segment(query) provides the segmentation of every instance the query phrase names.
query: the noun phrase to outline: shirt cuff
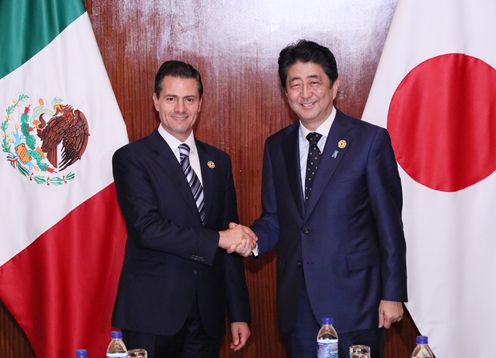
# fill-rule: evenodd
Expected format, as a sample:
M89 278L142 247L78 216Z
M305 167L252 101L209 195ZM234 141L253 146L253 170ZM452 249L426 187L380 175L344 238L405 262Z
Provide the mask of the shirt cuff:
M254 257L258 257L259 255L259 251L258 244L257 242L254 248L253 247L252 253Z

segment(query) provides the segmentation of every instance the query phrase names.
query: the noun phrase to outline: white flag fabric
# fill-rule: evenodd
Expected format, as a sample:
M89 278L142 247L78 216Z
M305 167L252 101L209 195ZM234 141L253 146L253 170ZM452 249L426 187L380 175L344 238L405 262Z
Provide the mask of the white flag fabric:
M399 0L363 116L364 120L386 127L390 133L402 180L404 199L403 217L407 244L407 255L409 300L407 306L421 334L429 336L429 344L437 357L464 358L483 358L495 355L489 346L494 336L493 320L496 316L496 272L492 256L496 249L496 134L496 0Z
M117 203L112 175L111 158L116 149L127 143L127 133L95 40L88 15L81 0L13 1L0 2L0 39L2 47L0 62L0 196L0 298L25 332L37 357L73 357L77 348L87 348L91 357L103 355L110 340L111 317L123 255L125 240L125 228Z

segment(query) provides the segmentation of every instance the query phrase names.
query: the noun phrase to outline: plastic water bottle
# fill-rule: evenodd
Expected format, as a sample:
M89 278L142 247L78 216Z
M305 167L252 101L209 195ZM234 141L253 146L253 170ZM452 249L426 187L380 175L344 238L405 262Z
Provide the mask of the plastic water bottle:
M77 349L76 352L76 358L88 358L88 354L86 349Z
M112 331L111 334L111 338L112 338L109 344L106 357L109 358L113 358L117 357L122 358L128 358L127 349L122 339L122 332L120 331Z
M325 317L321 319L321 327L318 333L317 338L318 349L317 358L338 358L338 336L336 331L333 325L333 318L329 317Z
M411 357L414 358L434 358L434 355L428 344L428 337L426 336L417 336L416 341L416 346L414 349Z

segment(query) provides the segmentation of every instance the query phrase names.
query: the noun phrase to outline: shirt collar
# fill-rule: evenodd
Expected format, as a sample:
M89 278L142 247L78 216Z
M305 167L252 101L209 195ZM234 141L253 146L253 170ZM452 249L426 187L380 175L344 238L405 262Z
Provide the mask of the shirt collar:
M179 145L183 143L187 144L190 148L190 157L193 153L193 155L197 153L196 144L193 131L190 134L187 139L183 142L182 142L172 135L161 126L163 125L159 125L158 128L158 132L167 143L172 150L176 155L177 157L178 153L178 149Z
M318 133L322 135L322 137L327 138L328 135L331 127L336 115L336 110L334 106L333 105L331 112L329 116L314 132ZM299 131L300 135L300 138L305 139L308 134L313 131L308 130L300 121Z

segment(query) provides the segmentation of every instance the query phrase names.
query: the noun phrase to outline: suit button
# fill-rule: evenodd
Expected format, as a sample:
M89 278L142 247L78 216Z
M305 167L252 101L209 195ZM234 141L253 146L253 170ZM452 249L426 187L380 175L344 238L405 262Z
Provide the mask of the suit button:
M301 261L297 261L297 265L300 269L302 266L302 262Z
M310 231L307 227L303 227L305 228L302 228L302 233L305 234L309 234L310 232Z

